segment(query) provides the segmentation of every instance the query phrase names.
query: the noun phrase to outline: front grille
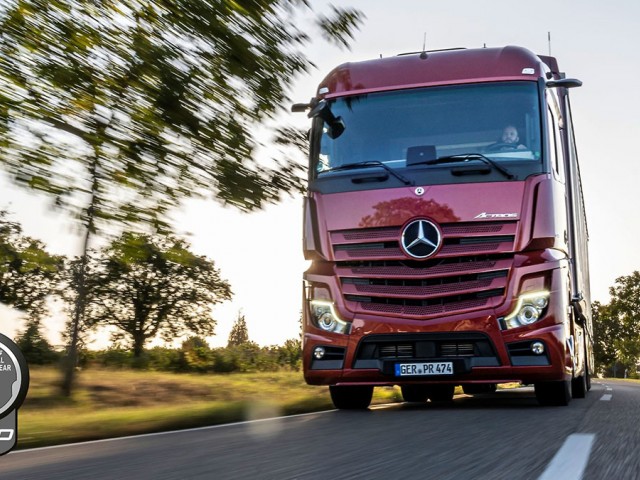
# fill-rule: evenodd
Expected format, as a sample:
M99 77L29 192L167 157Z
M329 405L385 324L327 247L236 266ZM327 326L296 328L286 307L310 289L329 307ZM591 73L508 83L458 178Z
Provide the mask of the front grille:
M386 335L372 335L363 338L358 346L354 361L354 368L371 368L381 362L391 362L396 361L465 358L471 359L471 365L484 366L498 366L500 363L492 343L486 335L481 333L453 333L390 334Z
M435 257L424 261L409 259L402 251L400 245L401 229L397 227L371 228L352 230L333 231L330 236L336 261L336 273L340 280L345 301L349 309L357 312L422 319L443 314L450 314L467 310L492 307L498 304L504 296L510 271L512 267L517 222L472 222L441 225L443 240L443 245Z

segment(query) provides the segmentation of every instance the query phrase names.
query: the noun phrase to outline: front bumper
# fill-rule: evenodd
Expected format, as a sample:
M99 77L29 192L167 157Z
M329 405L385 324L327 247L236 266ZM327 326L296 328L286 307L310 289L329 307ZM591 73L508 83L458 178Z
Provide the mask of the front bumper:
M565 268L556 268L551 271L549 304L543 318L531 325L505 330L501 329L499 321L515 303L513 291L507 297L513 299L500 309L490 308L474 312L426 320L358 315L352 319L351 330L349 335L328 333L313 327L306 311L303 357L304 374L307 383L315 385L352 385L363 384L380 386L413 383L498 383L515 382L532 383L546 381L568 380L572 377L573 361L568 343L570 333ZM453 374L403 377L395 375L396 364L429 363L452 362ZM323 347L327 355L320 359L313 356L316 347ZM534 353L532 343L541 343L544 347L543 353Z

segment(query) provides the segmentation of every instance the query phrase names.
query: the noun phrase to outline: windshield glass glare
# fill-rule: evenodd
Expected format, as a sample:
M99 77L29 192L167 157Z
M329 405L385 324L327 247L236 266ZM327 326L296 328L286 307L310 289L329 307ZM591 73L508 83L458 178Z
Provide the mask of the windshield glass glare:
M318 176L332 169L359 162L382 162L390 168L417 168L430 160L454 155L481 154L506 166L510 164L530 164L529 173L541 171L541 148L540 119L537 84L533 82L495 83L425 88L368 94L337 99L331 103L331 111L337 117L342 117L346 128L343 134L333 140L326 133L326 125L319 139L320 143L314 169ZM441 164L431 168L443 168Z

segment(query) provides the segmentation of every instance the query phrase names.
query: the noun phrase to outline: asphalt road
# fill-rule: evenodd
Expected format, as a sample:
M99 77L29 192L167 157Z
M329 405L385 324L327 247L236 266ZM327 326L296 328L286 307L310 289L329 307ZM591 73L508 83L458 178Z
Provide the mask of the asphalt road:
M450 405L427 404L423 405L403 404L375 407L367 411L335 411L184 431L13 452L0 459L1 479L227 479L397 479L401 478L440 479L636 479L640 478L640 385L618 381L595 382L586 399L574 399L568 407L539 407L531 387L474 397L460 396Z

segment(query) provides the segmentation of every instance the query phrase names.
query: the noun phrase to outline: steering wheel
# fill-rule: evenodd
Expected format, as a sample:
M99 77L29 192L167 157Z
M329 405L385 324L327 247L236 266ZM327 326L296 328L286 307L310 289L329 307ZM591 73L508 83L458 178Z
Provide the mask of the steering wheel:
M504 149L513 150L517 150L519 146L519 144L515 143L506 143L498 142L500 143L495 143L486 147L487 151L499 151Z

